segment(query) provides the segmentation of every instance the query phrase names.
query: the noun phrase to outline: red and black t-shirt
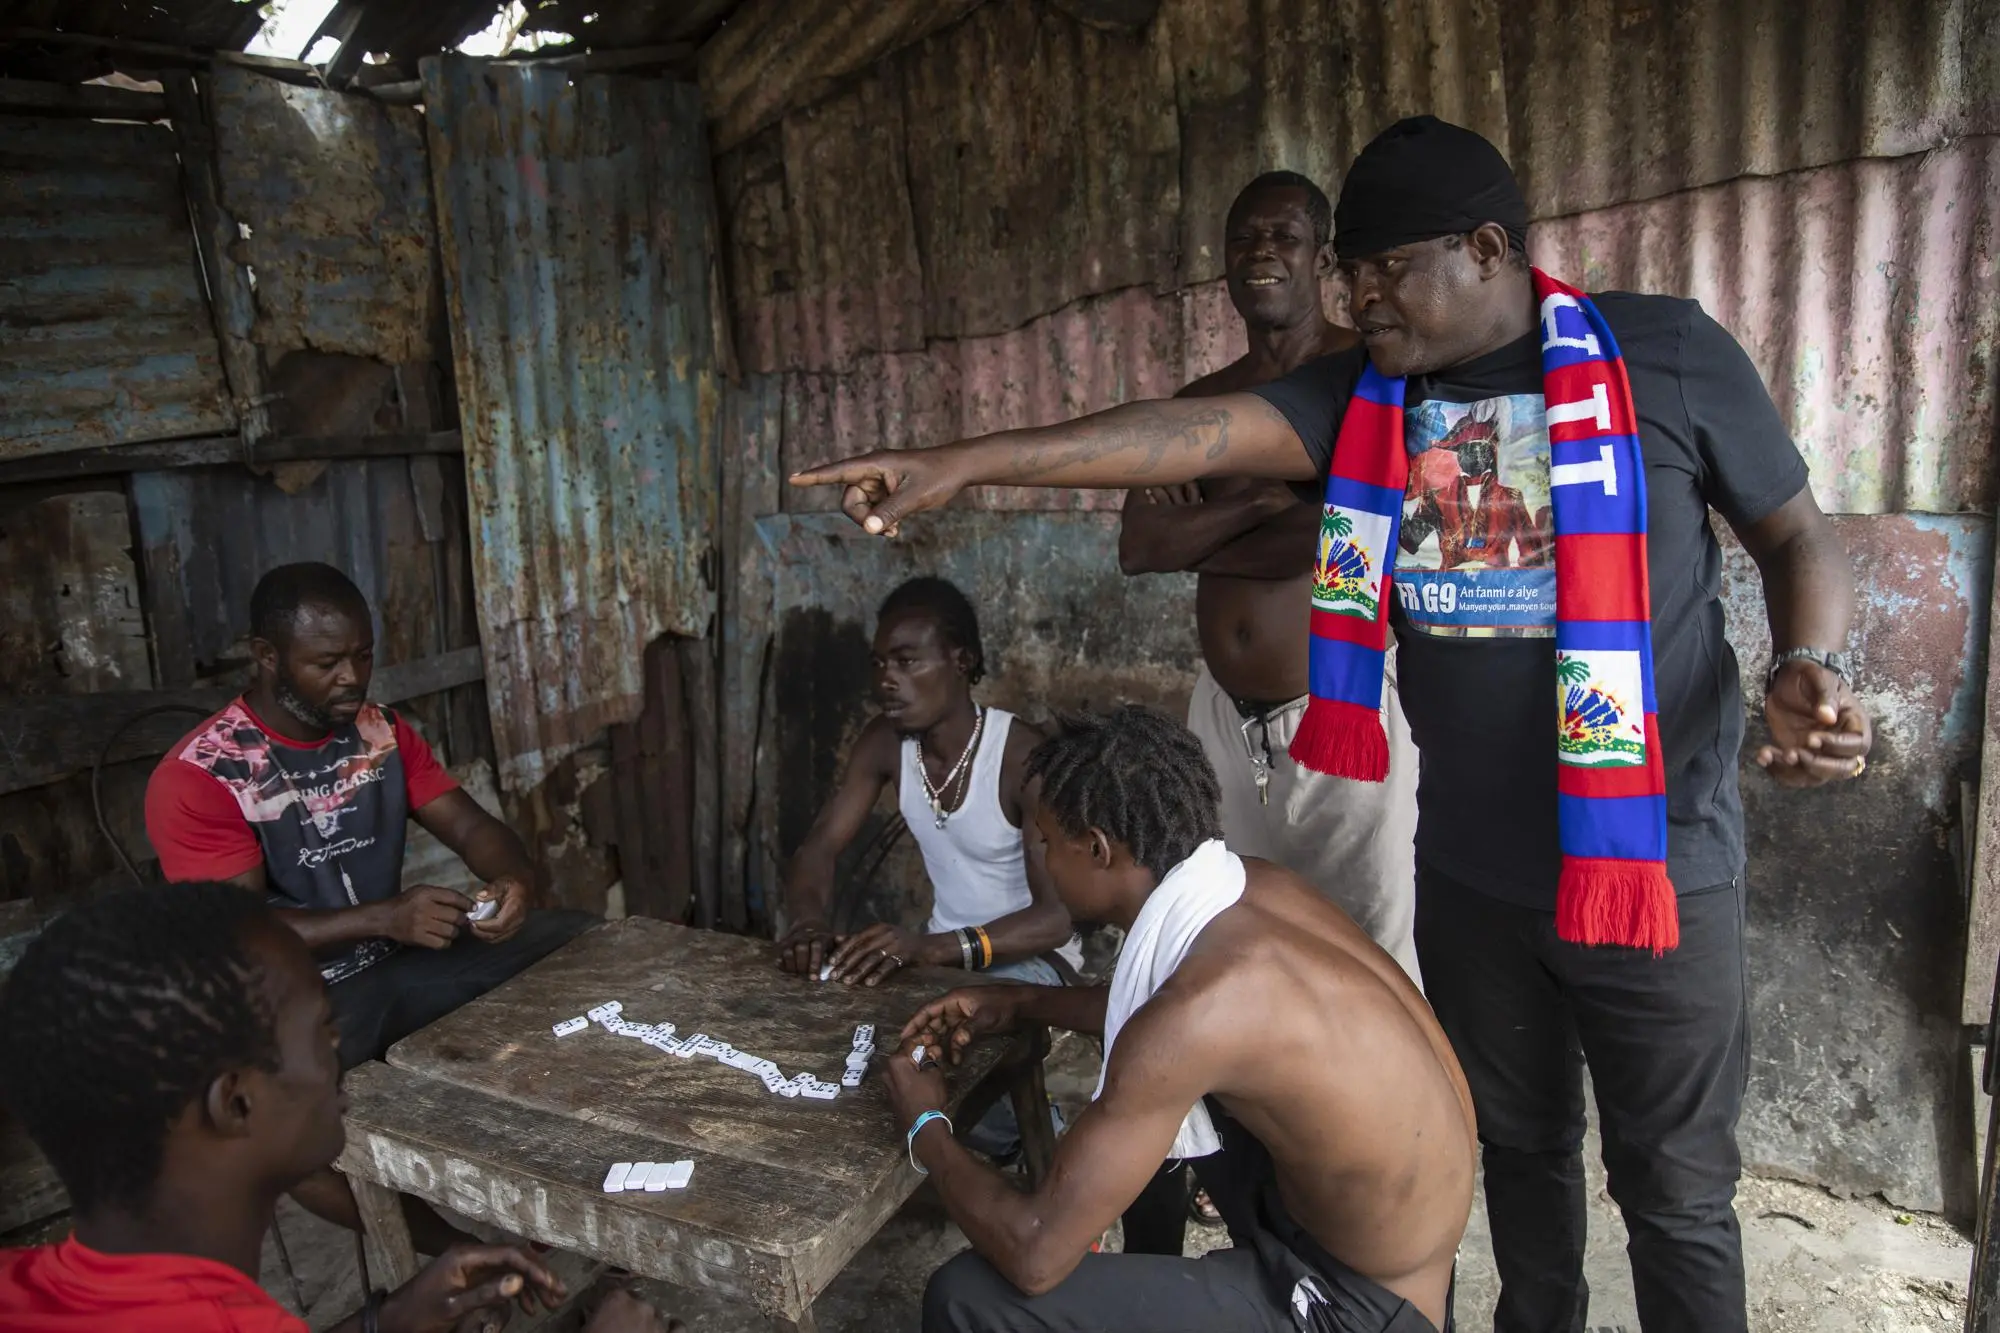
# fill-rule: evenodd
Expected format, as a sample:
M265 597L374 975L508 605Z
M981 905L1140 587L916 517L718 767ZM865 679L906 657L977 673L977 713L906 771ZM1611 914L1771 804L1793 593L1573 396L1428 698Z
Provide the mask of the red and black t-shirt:
M456 786L422 738L395 713L373 704L314 743L296 743L267 729L242 697L195 729L164 758L149 781L146 803L147 831L168 881L226 880L263 865L274 906L326 910L385 900L399 893L408 815ZM321 960L322 975L330 983L352 975L393 951L392 942L377 938Z

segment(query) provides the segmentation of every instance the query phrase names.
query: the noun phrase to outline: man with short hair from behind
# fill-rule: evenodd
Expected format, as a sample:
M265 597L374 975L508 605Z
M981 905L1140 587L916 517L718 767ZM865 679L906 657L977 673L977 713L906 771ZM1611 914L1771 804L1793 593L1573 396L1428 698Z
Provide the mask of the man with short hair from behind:
M75 1234L57 1244L0 1252L0 1328L17 1333L303 1333L307 1324L283 1310L256 1282L263 1240L279 1196L333 1161L344 1142L337 1040L326 988L304 943L258 898L226 884L200 883L175 889L121 889L67 910L33 940L0 994L0 1068L6 1068L5 1102L53 1165L74 1208ZM553 1305L565 1295L562 1282L518 1246L453 1247L394 1293L371 1295L368 1309L336 1326L336 1333L428 1333L501 1326L508 1303ZM590 1319L585 1333L663 1333L667 1326L652 1308L615 1291Z

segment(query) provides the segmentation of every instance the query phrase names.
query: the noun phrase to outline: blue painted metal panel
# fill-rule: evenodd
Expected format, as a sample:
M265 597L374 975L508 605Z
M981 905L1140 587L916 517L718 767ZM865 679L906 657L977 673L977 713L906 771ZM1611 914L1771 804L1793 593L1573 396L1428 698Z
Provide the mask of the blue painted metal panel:
M643 647L658 634L704 635L713 613L720 395L712 321L711 268L716 251L709 159L699 98L694 86L496 64L451 55L423 62L431 158L472 508L473 551L488 688L501 782L512 791L535 787L564 755L641 711Z
M7 118L0 129L0 457L15 457L142 441L231 432L235 427L190 228L173 135L165 126Z
M375 620L379 666L416 660L437 651L432 635L438 607L430 548L424 539L407 459L332 462L312 483L293 493L238 466L135 473L130 480L138 538L150 578L170 585L149 590L150 601L185 607L187 669L207 677L220 662L242 658L249 625L249 599L257 581L274 566L301 561L324 561L344 571L368 598Z

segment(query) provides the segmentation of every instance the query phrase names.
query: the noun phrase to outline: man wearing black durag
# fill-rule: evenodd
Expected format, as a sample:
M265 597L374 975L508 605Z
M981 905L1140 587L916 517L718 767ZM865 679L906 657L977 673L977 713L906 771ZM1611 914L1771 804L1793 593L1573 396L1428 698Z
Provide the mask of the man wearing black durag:
M1761 570L1775 663L1763 686L1771 738L1755 759L1779 784L1807 787L1860 776L1873 738L1843 657L1854 602L1848 558L1807 486L1806 469L1752 365L1733 339L1692 301L1621 293L1582 294L1527 264L1524 197L1498 150L1474 133L1424 116L1395 124L1361 152L1336 205L1335 246L1363 343L1249 392L1191 401L1133 403L1062 425L825 464L793 481L845 486L844 510L876 533L975 484L1162 487L1217 474L1325 482L1311 649L1312 704L1292 751L1302 764L1353 777L1386 772L1368 673L1394 628L1404 711L1420 753L1416 945L1429 995L1474 1094L1501 1287L1499 1333L1567 1333L1586 1324L1583 1067L1588 1062L1602 1120L1609 1190L1624 1212L1641 1326L1651 1333L1745 1329L1744 1273L1733 1196L1740 1168L1735 1133L1746 1075L1739 680L1719 601L1720 559L1708 511L1727 520Z

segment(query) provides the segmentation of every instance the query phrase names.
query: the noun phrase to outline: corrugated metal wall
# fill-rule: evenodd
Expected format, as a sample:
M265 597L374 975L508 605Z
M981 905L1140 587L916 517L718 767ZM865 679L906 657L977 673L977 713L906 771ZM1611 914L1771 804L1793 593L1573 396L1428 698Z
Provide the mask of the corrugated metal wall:
M537 786L563 756L640 713L644 690L641 649L659 634L703 635L713 614L719 396L709 288L715 237L707 144L694 87L439 57L424 63L431 157L473 512L476 581L500 781L514 792Z
M2000 132L2000 0L1918 0L1892 7L1851 0L1699 0L1669 7L1612 0L1436 0L1387 7L1368 0L1168 0L1144 35L1089 30L1038 0L992 0L963 21L904 49L820 103L719 157L739 353L747 370L819 375L787 381L786 464L853 449L942 438L955 413L910 415L909 402L951 404L960 393L1014 406L983 428L1053 421L1073 412L1077 320L1218 277L1223 213L1241 183L1276 166L1308 171L1332 191L1353 151L1396 116L1428 110L1475 126L1510 153L1540 219L1536 246L1571 277L1702 297L1747 346L1808 455L1823 504L1849 513L1989 505L1985 461L1994 432L1996 271L1988 136ZM1224 302L1203 299L1177 339L1106 342L1128 385L1186 378L1187 348L1227 340L1236 321ZM1013 337L994 384L952 383L966 335ZM1923 376L1894 386L1890 326L1913 325ZM1098 501L1021 495L978 502L1036 507ZM871 353L921 353L895 374ZM802 438L790 425L804 420L834 427Z
M1863 692L1882 724L1867 782L1840 793L1793 797L1748 771L1758 1047L1744 1151L1761 1166L1926 1207L1941 1205L1963 1153L1936 1125L1960 1089L1955 976L1964 905L1944 851L1983 689L1994 487L2000 271L1994 238L2000 122L2000 0L1696 0L1670 5L1622 0L1167 0L1142 34L1088 32L1043 0L993 0L719 156L737 344L759 409L741 421L753 476L867 448L935 443L1164 393L1241 353L1242 331L1219 283L1223 214L1241 184L1269 168L1305 170L1333 192L1355 149L1398 116L1428 111L1481 129L1513 159L1536 216L1530 250L1572 281L1698 297L1746 345L1813 469L1813 486L1853 553L1862 595ZM790 632L771 607L751 607L727 663L726 805L748 866L768 874L784 847L746 756L814 755L810 724L765 690L791 632L837 647L866 628L865 588L796 589ZM1147 659L1192 620L1191 600L1162 585L1155 631L1098 646L1093 671ZM1731 563L1731 629L1752 660L1765 640L1754 571ZM964 507L1096 508L1116 497L1014 490L966 497ZM779 490L765 480L737 492L745 514L826 507L832 496ZM936 518L938 561L967 560L973 542L1008 542L963 516ZM1037 606L1089 589L1102 571L1051 564ZM1010 584L983 602L990 636L1021 630ZM1871 964L1871 938L1886 922L1902 932L1892 960ZM798 618L814 596L829 602L826 624Z
M229 431L235 424L198 268L173 134L164 126L9 118L0 137L0 458Z

